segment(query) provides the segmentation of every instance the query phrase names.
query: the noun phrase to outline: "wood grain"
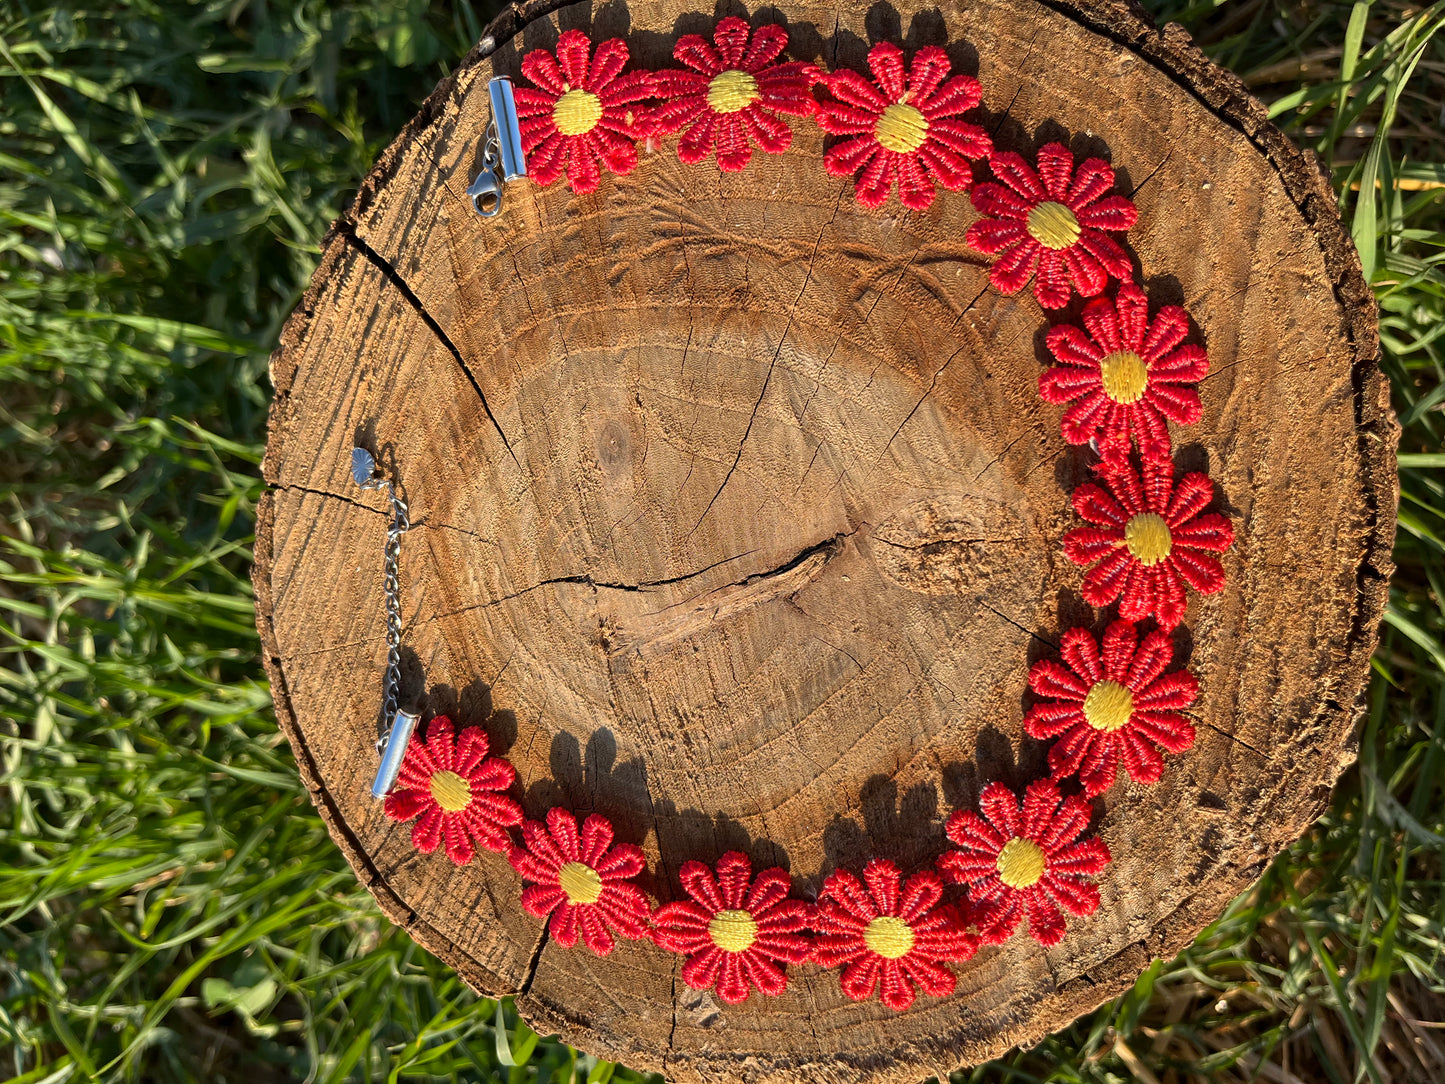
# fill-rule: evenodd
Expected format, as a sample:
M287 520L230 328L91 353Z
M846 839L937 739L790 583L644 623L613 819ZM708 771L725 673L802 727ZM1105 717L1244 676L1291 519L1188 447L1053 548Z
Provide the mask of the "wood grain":
M1026 670L1069 625L1094 620L1059 544L1088 459L1060 439L1057 410L1037 398L1045 317L1030 296L1000 297L961 237L975 216L965 195L944 193L928 213L867 212L821 167L822 134L800 120L792 150L733 175L678 163L670 141L591 197L514 185L499 219L478 219L465 195L487 118L485 81L571 25L626 36L639 64L665 67L677 34L710 30L715 16L660 0L599 6L538 4L505 14L384 156L328 239L320 268L273 358L275 393L257 549L258 618L280 720L334 839L387 914L489 996L510 992L537 1029L675 1080L916 1080L1036 1039L1123 990L1154 957L1174 955L1316 817L1354 751L1353 727L1392 565L1395 426L1377 359L1374 309L1326 183L1231 76L1208 64L1176 27L1156 32L1120 3L1001 0L863 7L814 2L737 13L789 25L793 56L859 69L873 40L939 45L983 83L985 120L1000 146L1028 152L1052 138L1110 159L1141 210L1130 243L1153 299L1187 306L1212 357L1201 424L1175 435L1185 466L1211 471L1237 531L1224 594L1193 602L1180 642L1201 682L1197 745L1152 788L1121 781L1098 802L1098 829L1114 854L1099 910L1050 951L1021 936L958 967L959 991L900 1015L843 997L834 974L796 966L786 995L729 1008L678 980L678 960L647 944L625 944L607 959L557 948L518 906L519 879L496 855L457 870L441 853L424 857L366 795L385 647L380 577L385 505L347 479L352 444L375 446L410 502L415 526L402 545L407 685L432 711L484 726L517 768L529 816L556 804L606 814L649 855L648 891L673 899L679 863L742 847L759 863L785 863L804 896L831 870L879 855L919 868L942 849L942 820L994 778L1018 786L1043 771L1043 746L1021 734Z

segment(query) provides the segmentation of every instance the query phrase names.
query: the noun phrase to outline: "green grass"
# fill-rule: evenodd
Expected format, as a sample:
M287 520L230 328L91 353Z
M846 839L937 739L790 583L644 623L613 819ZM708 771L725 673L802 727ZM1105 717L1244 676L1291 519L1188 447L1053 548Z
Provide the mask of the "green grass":
M248 568L267 400L266 357L313 269L321 237L373 160L485 24L487 3L142 0L87 9L11 0L0 11L0 816L0 1077L19 1081L628 1080L636 1075L529 1034L509 1007L481 999L381 918L328 841L277 733L258 659ZM1329 163L1381 306L1385 359L1404 429L1398 570L1376 666L1359 758L1321 821L1179 959L1154 966L1129 994L1034 1048L964 1075L963 1080L1435 1081L1445 1077L1445 892L1445 473L1445 369L1445 8L1317 1L1152 2L1155 13L1183 20L1209 54L1243 75L1293 137Z

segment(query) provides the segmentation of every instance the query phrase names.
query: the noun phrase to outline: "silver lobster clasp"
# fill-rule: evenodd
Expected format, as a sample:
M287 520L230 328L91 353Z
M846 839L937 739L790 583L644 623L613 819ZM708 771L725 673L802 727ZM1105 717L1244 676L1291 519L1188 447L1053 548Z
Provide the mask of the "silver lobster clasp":
M486 217L494 216L501 211L503 184L526 176L526 166L511 80L505 77L494 77L488 81L488 94L492 118L486 133L480 172L466 191L478 213Z

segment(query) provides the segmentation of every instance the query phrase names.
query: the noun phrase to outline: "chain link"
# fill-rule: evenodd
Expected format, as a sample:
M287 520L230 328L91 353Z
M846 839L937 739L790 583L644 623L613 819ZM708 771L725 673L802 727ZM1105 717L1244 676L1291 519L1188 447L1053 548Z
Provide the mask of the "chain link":
M378 474L374 457L364 449L356 448L352 454L353 479L361 489L383 489L391 505L392 515L384 548L384 596L386 612L386 636L388 647L388 659L383 681L383 698L377 747L379 753L387 742L399 705L400 663L400 646L402 631L401 599L399 581L399 554L401 537L410 527L408 508L390 480Z
M407 505L396 492L390 481L385 481L384 487L392 506L393 519L388 529L385 551L384 589L386 609L388 659L384 682L384 695L382 729L378 742L378 750L385 742L398 707L398 694L400 678L400 644L402 632L401 604L398 567L401 535L410 527Z

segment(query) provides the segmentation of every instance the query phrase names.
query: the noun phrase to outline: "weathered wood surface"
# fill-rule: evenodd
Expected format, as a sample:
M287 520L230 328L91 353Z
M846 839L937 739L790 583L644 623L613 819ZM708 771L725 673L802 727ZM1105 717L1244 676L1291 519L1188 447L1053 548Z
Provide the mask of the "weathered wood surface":
M1099 911L1050 951L1021 936L960 966L958 993L898 1015L842 996L834 974L797 966L786 996L726 1007L680 982L677 959L646 943L625 944L607 959L555 947L517 903L519 880L502 858L485 853L466 869L418 852L367 796L384 639L380 565L385 506L348 482L348 449L370 442L401 480L416 524L402 546L408 681L436 711L485 725L518 770L529 816L557 803L605 813L650 856L652 893L671 899L679 862L744 847L759 862L785 861L805 895L832 869L878 853L915 868L939 852L942 819L995 777L1017 785L1043 772L1042 747L1021 734L1026 667L1087 611L1059 544L1087 458L1062 443L1057 410L1037 397L1044 319L1032 296L1000 297L961 238L974 213L965 195L943 193L928 214L858 209L848 182L824 174L820 131L797 120L794 149L733 176L678 163L670 143L594 196L516 187L501 218L480 220L465 196L486 117L485 81L567 26L592 26L589 5L505 16L387 152L327 242L322 263L273 360L274 403L256 562L259 621L279 718L334 838L388 915L486 994L514 993L530 1021L589 1050L683 1080L915 1080L1035 1039L1122 991L1153 957L1173 955L1317 815L1354 750L1353 725L1385 596L1394 519L1394 424L1378 365L1373 308L1327 186L1233 78L1209 65L1176 27L1155 33L1119 3L1012 0L864 7L806 0L754 18L789 23L795 56L858 69L872 40L948 44L956 66L982 79L987 123L1000 146L1028 151L1051 138L1111 159L1142 215L1129 240L1154 299L1187 305L1210 349L1202 423L1177 436L1186 464L1212 472L1238 532L1225 593L1192 605L1184 639L1201 682L1197 743L1153 788L1120 781L1100 802L1099 830L1114 854ZM598 8L596 29L628 37L638 62L666 66L675 36L714 24L677 0Z

